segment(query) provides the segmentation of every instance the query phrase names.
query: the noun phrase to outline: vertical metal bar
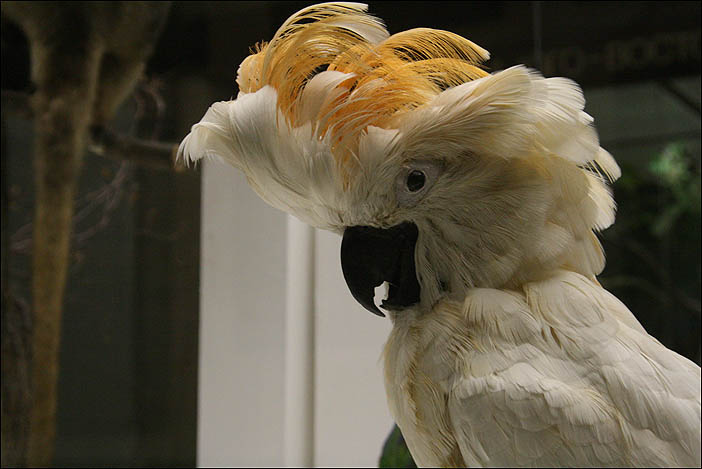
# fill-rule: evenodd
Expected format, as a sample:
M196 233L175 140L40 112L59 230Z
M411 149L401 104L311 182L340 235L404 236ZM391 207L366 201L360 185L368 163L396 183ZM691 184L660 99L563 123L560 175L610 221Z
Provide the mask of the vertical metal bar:
M315 241L313 228L288 215L287 222L287 275L285 341L285 367L284 464L289 467L309 467L313 466L314 444L314 361L315 339L314 313Z

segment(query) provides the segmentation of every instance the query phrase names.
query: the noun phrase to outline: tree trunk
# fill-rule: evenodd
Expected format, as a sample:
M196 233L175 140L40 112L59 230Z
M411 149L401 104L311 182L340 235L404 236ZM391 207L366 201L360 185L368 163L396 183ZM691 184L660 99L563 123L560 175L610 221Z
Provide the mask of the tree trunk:
M50 466L54 449L61 320L61 314L69 260L69 245L76 188L96 93L100 50L77 50L71 61L52 50L58 46L47 47L43 44L32 44L32 62L43 65L34 78L38 87L33 103L35 119L35 137L34 160L36 194L33 239L33 261L32 290L34 318L32 343L33 359L31 378L33 394L27 462L32 467Z
M74 199L90 125L105 126L125 97L129 95L140 76L163 26L170 4L166 2L68 2L57 4L50 2L2 2L2 14L21 26L30 43L32 76L36 91L32 99L34 126L35 211L33 224L32 295L33 319L31 341L32 360L30 377L32 392L26 462L29 466L50 466L54 451L62 307L68 270ZM170 156L169 148L160 146L155 153Z

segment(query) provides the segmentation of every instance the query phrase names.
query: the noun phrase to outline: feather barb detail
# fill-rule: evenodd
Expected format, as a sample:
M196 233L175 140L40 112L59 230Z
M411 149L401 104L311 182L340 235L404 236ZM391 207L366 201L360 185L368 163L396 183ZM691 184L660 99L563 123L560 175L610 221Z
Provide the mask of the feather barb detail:
M368 6L357 3L326 3L308 7L291 16L278 30L269 43L260 45L256 51L242 62L238 72L237 82L242 93L252 93L267 85L273 87L278 95L278 108L291 126L298 126L310 121L316 129L319 137L330 135L336 157L342 166L355 160L353 156L360 136L370 125L387 129L399 115L427 103L444 90L488 75L480 65L490 57L488 52L465 38L451 32L424 28L418 28L389 36L381 20L365 12ZM342 72L326 81L331 86L315 86L315 93L304 91L317 75L331 71Z

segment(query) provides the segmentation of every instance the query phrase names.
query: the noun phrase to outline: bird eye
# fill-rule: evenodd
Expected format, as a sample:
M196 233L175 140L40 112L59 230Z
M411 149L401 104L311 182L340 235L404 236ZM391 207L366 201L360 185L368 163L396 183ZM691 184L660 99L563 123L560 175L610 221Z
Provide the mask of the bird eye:
M426 181L426 177L423 171L417 170L413 170L407 175L406 185L407 189L411 192L416 192L423 188Z
M409 162L399 169L395 183L395 191L398 203L400 207L411 207L415 205L427 195L439 177L443 170L443 165L440 161L432 160L428 161L422 160L415 160Z

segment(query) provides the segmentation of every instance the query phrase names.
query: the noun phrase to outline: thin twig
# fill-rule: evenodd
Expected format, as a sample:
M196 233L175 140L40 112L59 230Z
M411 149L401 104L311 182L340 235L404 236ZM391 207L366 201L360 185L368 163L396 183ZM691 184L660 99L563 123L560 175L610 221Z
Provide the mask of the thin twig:
M96 154L116 160L124 160L133 162L145 167L156 169L173 169L177 171L185 170L185 166L181 163L176 164L177 144L151 141L120 134L109 129L102 129L93 133L93 139L88 149Z

